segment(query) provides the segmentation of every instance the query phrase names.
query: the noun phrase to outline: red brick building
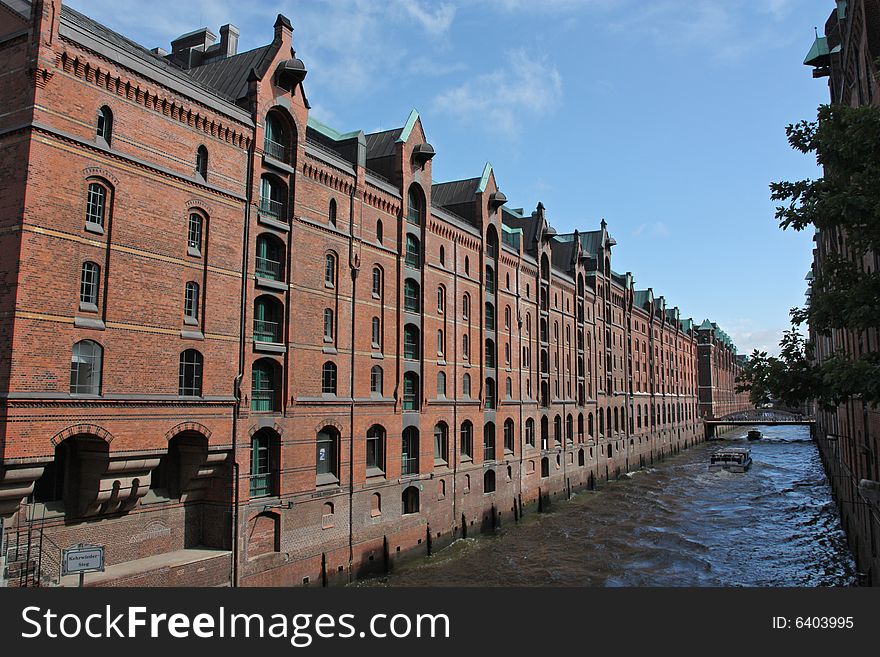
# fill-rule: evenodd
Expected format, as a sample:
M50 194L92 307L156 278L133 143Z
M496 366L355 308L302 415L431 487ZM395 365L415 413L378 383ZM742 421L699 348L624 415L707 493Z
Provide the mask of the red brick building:
M613 240L604 221L598 230L557 235L540 203L533 213L509 208L490 164L475 178L432 184L432 148L416 111L400 128L379 133L339 132L309 117L304 64L293 51L291 22L279 15L270 44L238 54L236 27L197 30L173 41L171 51L147 50L57 1L0 0L0 56L5 74L0 116L0 222L5 258L0 268L2 433L0 437L0 515L3 519L5 576L11 585L57 582L60 550L76 543L106 544L107 572L88 578L98 584L300 585L345 581L390 567L402 554L421 554L463 536L517 519L525 511L702 441L697 328L675 308L612 269ZM724 355L713 372L709 404L731 406L733 361Z

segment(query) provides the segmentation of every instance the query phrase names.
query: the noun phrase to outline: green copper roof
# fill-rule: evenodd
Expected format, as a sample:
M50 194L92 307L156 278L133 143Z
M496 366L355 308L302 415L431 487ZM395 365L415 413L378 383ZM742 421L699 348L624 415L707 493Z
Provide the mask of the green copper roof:
M398 136L397 142L405 142L408 140L414 126L419 117L418 112L414 109L412 109L399 137Z
M486 191L488 180L492 172L492 167L491 163L487 162L482 173L477 190L478 194Z
M714 329L714 327L711 322L707 319L706 318L698 328L698 330L710 330Z
M826 37L822 37L816 36L815 40L803 63L809 66L818 66L823 64L823 59L829 57L829 50Z
M308 122L308 127L335 141L340 141L355 138L362 132L360 131L355 131L347 133L342 133L320 122L312 117L309 117Z

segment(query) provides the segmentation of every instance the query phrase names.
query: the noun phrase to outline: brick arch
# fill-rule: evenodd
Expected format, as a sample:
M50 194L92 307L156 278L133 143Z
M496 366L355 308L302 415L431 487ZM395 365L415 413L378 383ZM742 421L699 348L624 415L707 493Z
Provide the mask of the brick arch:
M78 435L91 435L100 438L109 444L112 442L113 438L112 434L97 425L85 424L80 424L76 425L72 425L54 435L51 440L52 445L56 446L66 439Z
M178 435L184 432L195 432L204 436L205 438L210 439L212 433L210 429L201 423L195 422L185 422L177 425L170 429L165 435L166 441L169 441Z
M254 424L249 428L248 433L249 438L253 437L254 434L263 429L269 428L273 430L279 437L279 438L283 436L284 430L277 422L272 424L272 426L266 425Z
M207 215L211 214L208 204L203 201L199 199L191 199L186 202L186 207L188 211L191 210L196 209L200 210Z
M88 167L83 170L83 178L84 180L95 177L103 178L109 182L115 187L119 187L119 179L112 173L108 170L100 167Z
M315 433L319 432L326 427L333 427L339 432L340 436L343 434L343 426L338 422L335 419L329 418L325 420L318 423L315 428Z

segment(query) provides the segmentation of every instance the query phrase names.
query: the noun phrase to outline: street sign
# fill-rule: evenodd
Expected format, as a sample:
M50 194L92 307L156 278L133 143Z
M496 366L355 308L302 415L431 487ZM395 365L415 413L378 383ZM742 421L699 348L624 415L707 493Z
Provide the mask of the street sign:
M63 550L62 561L62 575L77 573L104 571L104 546L86 545L81 544L77 546Z

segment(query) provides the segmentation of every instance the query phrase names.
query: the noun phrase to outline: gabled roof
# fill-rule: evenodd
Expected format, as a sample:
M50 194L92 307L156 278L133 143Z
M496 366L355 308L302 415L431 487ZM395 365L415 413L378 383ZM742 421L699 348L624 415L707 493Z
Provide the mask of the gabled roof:
M451 206L473 202L479 187L481 178L473 178L465 180L453 181L442 183L436 183L432 185L431 201L433 206L442 207Z
M265 72L265 68L271 60L274 53L274 45L270 44L225 58L215 60L187 70L186 74L231 100L236 101L246 96L248 88L248 78L252 70L256 69L260 78Z
M634 290L634 305L645 310L648 310L653 299L653 294L651 290Z
M367 156L367 160L391 156L395 151L398 139L402 132L403 128L397 128L389 130L366 134Z

